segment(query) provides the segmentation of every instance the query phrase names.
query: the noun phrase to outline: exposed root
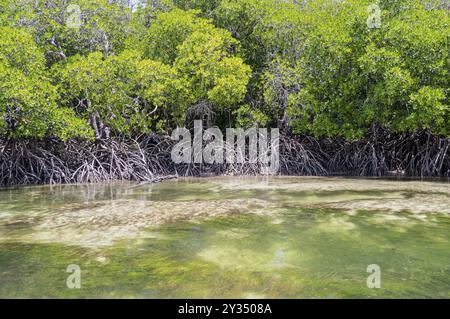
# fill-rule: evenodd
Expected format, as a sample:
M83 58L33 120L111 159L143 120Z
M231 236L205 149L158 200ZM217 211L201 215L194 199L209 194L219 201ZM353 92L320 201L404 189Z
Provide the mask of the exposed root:
M171 158L171 153L174 143L168 136L152 135L143 136L136 140L112 140L100 142L70 141L65 143L53 140L39 141L0 141L0 185L91 183L120 180L144 182L158 182L165 179L180 176L261 175L261 163L248 163L248 154L246 154L246 164L174 164ZM362 141L352 142L339 138L331 139L316 139L309 137L295 137L285 134L280 137L280 174L285 175L319 176L334 175L376 176L397 175L428 177L450 176L450 138L433 135L427 132L421 132L413 134L393 134L381 129L369 133Z
M450 176L450 163L449 152L450 138L433 135L427 132L420 132L412 134L393 134L379 128L378 130L368 134L364 140L352 143L350 143L344 140L336 139L328 143L327 152L329 155L329 164L327 168L329 172L345 175L370 176L382 176L391 175L406 176L429 177L437 177Z

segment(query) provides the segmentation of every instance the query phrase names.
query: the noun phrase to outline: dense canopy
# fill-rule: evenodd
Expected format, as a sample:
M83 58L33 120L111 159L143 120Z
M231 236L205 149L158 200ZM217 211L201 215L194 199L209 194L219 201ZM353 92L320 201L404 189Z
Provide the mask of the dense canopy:
M302 0L159 0L136 1L118 0L78 0L72 3L64 0L18 1L0 0L0 137L15 139L53 137L65 140L72 138L102 139L114 136L134 136L150 132L167 133L178 126L190 125L193 118L203 117L216 126L277 126L298 134L356 139L375 126L381 126L396 132L411 132L426 129L436 134L450 136L450 2L443 0Z

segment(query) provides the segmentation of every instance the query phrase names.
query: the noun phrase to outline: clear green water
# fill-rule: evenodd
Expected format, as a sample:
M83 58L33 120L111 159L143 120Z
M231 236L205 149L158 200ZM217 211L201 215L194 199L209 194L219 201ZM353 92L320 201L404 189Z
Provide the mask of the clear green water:
M450 298L450 184L442 182L397 181L330 178L229 178L174 180L157 185L110 184L104 185L31 187L0 190L0 298L78 298L82 297L111 298L386 298ZM81 267L81 289L68 289L66 267L75 263ZM367 265L376 264L381 267L381 289L367 288Z

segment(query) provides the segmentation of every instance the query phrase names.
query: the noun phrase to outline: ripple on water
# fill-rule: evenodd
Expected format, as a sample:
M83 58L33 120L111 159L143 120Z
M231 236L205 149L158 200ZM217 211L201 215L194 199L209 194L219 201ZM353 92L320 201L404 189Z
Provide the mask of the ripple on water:
M234 216L248 213L271 217L270 222L275 225L284 225L286 213L300 215L307 209L314 217L318 212L338 210L339 214L320 221L319 228L329 232L357 232L357 226L346 217L364 212L375 212L369 221L373 223L403 223L403 228L421 222L426 223L433 222L430 213L450 214L449 184L428 182L372 180L333 178L211 178L207 179L183 179L150 186L135 186L117 184L106 186L95 186L92 190L87 186L39 187L0 193L6 201L0 203L0 240L11 240L29 242L53 242L90 247L109 246L122 239L147 238L148 230L165 224L183 220L200 222L205 219L223 216ZM222 235L230 237L246 237L243 233L227 229ZM415 217L398 216L394 212L407 212ZM26 198L26 206L21 206L21 196ZM58 198L59 192L65 200Z
M447 184L393 181L309 178L238 179L214 178L172 182L149 186L124 185L94 186L39 187L31 198L26 195L35 188L0 193L0 265L4 274L0 286L0 296L27 297L70 297L228 298L393 297L450 297L448 279L449 269L449 193ZM83 270L83 288L78 291L65 289L67 264L79 264ZM379 264L383 270L381 290L369 290L366 286L368 264Z

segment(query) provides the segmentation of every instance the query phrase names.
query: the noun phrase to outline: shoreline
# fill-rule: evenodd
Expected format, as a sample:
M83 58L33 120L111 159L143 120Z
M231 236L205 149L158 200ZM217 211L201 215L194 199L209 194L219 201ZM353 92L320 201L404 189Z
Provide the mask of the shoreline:
M362 180L369 181L396 182L401 183L401 182L412 183L416 182L425 183L433 183L450 184L450 177L428 177L406 176L383 176L379 177L375 176L363 176L339 175L317 176L295 175L273 175L269 176L265 175L217 175L213 176L194 176L162 177L158 178L158 181L150 182L140 182L125 180L117 180L103 181L96 183L78 183L44 184L34 184L20 185L20 184L4 186L0 186L0 191L17 190L38 187L78 187L101 186L107 185L110 186L118 186L129 185L131 190L142 186L156 184L173 181L178 182L197 182L203 180L227 179L229 178L235 180L244 180L248 179L276 181L279 179L306 180L316 179L333 180L338 180L343 179L351 181L358 181Z
M59 184L79 184L124 181L143 183L151 183L181 177L244 176L261 176L261 165L248 163L240 164L174 164L171 158L171 151L176 142L164 135L149 134L136 139L113 139L102 141L71 140L64 142L55 139L37 140L0 141L0 187L34 185ZM280 171L275 176L366 177L409 179L450 178L450 138L437 136L426 132L410 134L395 134L382 130L368 135L363 139L354 142L339 138L325 138L321 139L304 136L281 135L279 148L280 160Z

